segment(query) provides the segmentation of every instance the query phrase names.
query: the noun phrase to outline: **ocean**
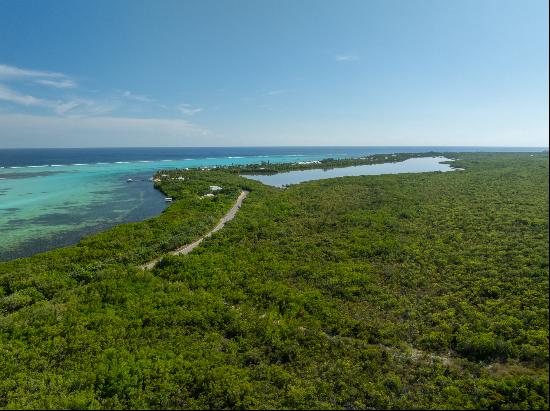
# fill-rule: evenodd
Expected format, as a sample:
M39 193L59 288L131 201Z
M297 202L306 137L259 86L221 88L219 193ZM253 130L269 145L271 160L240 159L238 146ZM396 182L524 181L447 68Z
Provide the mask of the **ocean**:
M330 157L335 158L358 157L371 154L410 152L509 151L543 151L539 148L447 147L217 147L213 148L111 148L77 149L0 149L0 261L32 255L36 253L77 243L82 237L122 223L140 221L159 214L166 206L161 193L154 189L150 178L156 170L161 169L258 163L263 161L278 162L312 161ZM134 181L130 184L126 183L129 178Z

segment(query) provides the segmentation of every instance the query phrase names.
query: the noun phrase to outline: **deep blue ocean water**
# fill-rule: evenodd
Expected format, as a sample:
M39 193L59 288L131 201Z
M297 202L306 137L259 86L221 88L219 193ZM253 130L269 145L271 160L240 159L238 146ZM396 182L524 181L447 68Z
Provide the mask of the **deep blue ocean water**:
M166 206L162 194L155 190L149 178L159 169L258 163L263 161L278 162L311 161L330 157L335 158L358 157L371 154L409 152L507 151L514 152L543 151L539 148L444 147L236 147L228 148L219 147L215 148L108 148L86 149L0 149L0 261L24 256L75 243L84 236L125 222L140 221L160 213ZM132 183L125 182L130 178L134 179Z
M496 152L522 152L541 151L541 148L518 147L462 147L458 146L440 147L427 146L373 147L309 147L215 147L141 148L60 148L18 149L0 149L0 167L25 166L84 164L103 162L111 163L123 161L160 160L205 159L209 157L219 158L241 156L253 157L258 156L282 156L290 154L297 155L319 155L356 156L364 154L374 154L378 153L443 151L448 152L469 151Z

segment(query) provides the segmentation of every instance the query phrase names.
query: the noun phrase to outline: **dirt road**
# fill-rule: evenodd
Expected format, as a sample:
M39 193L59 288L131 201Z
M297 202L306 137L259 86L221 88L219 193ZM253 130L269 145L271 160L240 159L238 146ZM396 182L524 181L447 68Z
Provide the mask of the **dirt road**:
M194 242L190 244L180 247L173 251L168 254L175 255L188 254L202 242L205 238L209 237L214 233L218 231L223 228L226 223L234 218L242 203L249 193L248 191L244 190L240 194L235 203L229 211L222 217L218 223L213 229L203 236ZM140 267L143 269L151 269L163 258L160 257L145 264Z

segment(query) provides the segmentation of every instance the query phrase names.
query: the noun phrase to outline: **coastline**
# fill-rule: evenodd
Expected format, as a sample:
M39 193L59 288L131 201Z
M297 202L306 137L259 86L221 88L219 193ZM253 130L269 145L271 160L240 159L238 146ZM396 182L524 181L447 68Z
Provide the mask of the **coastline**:
M104 179L95 180L98 184L98 189L92 190L99 194L94 194L96 203L110 212L118 210L109 205L112 194L119 195L126 195L129 189L139 189L139 184L144 184L143 188L149 190L148 197L143 197L142 205L151 204L150 199L154 198L158 205L158 211L150 214L144 218L138 218L117 220L109 218L105 223L96 224L87 228L74 230L68 227L60 232L50 232L45 228L47 242L41 239L40 229L42 223L51 221L52 227L58 230L62 227L56 222L58 218L65 222L72 210L87 210L87 206L67 205L62 215L57 211L49 216L51 206L45 209L45 215L28 218L18 216L16 212L0 214L0 227L2 227L1 221L2 216L18 220L23 227L36 227L36 230L28 242L20 241L16 244L13 240L3 239L15 245L20 244L30 251L14 255L4 250L5 260L10 260L9 255L16 258L24 257L35 254L32 250L43 252L75 244L82 239L111 227L115 227L122 224L146 220L159 215L166 206L158 190L159 186L150 184L144 174L141 183L125 183L129 175L124 173L114 175L106 174ZM304 160L300 158L292 158L293 162L289 163L268 163L269 170L262 170L266 174L270 174L293 170L306 170L320 168L346 167L364 164L377 164L389 161L401 161L406 158L436 155L456 156L457 153L433 152L426 153L399 153L392 155L380 154L368 155L363 158ZM266 158L258 159L259 163L251 164L246 164L247 158L237 159L244 164L238 165L212 166L212 170L218 169L235 174L246 174L262 172L261 168L265 168ZM59 189L67 195L71 195L66 188L68 184L64 179L74 176L70 173L59 176ZM132 197L121 199L121 205L127 204L132 207L136 204ZM115 183L112 190L101 189L109 179L113 179ZM16 232L17 226L12 227L8 230L6 225L6 233L13 236ZM70 201L86 200L85 195L72 197ZM46 177L37 177L37 183L43 186ZM76 179L70 186L80 189L83 185L78 185ZM144 163L150 168L157 163ZM176 166L176 164L163 162L164 167L168 164ZM25 188L21 185L18 189L24 192ZM199 165L195 168L185 167L191 169L202 169ZM173 168L163 170L169 173ZM18 187L21 182L27 180L18 180ZM130 164L119 164L123 167ZM451 167L459 167L455 163ZM104 174L98 174L99 179ZM6 179L0 183L5 184ZM96 212L92 208L91 213ZM97 178L95 173L92 177ZM513 155L509 153L503 155Z

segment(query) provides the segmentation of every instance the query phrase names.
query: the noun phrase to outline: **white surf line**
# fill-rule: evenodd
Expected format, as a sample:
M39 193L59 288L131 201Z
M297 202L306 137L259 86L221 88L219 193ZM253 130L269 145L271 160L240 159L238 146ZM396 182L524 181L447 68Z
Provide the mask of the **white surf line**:
M240 194L235 203L229 211L221 218L216 226L206 234L194 242L180 247L175 250L168 253L168 254L173 255L185 255L190 253L194 249L206 238L210 237L214 233L222 229L226 223L234 218L242 203L249 193L249 191L243 190ZM159 261L163 259L161 257L144 264L139 268L146 269L150 269L154 268Z

